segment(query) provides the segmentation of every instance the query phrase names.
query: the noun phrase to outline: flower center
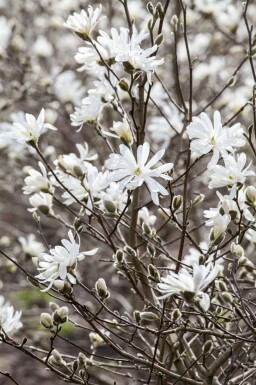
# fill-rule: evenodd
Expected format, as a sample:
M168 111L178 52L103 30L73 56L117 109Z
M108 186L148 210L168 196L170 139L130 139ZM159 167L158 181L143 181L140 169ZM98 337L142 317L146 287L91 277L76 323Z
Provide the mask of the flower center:
M137 167L134 171L134 175L137 175L138 176L142 174L142 171L140 167Z
M216 144L215 139L215 138L213 135L210 139L210 143L211 145L215 145Z

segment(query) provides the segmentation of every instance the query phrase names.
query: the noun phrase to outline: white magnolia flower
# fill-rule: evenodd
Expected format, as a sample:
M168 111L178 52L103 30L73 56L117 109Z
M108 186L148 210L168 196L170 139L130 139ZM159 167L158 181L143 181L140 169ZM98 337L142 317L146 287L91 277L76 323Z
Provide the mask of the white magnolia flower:
M201 113L200 117L193 117L192 122L188 125L187 130L188 135L191 141L190 147L193 154L197 157L213 151L213 154L211 160L208 165L208 169L212 169L216 165L220 157L227 157L229 152L234 152L233 147L240 147L244 146L246 142L244 138L236 136L236 131L242 131L239 122L229 129L223 128L219 111L215 111L214 116L214 123L212 123L206 113Z
M140 220L145 223L149 226L153 226L155 223L157 219L157 217L155 215L151 214L147 208L148 207L144 207L138 211L138 220Z
M54 161L54 163L57 167L56 171L60 176L62 180L62 171L64 170L65 173L75 176L79 173L81 175L86 172L88 163L97 159L99 155L95 154L92 154L87 143L85 141L84 144L76 144L77 149L79 153L79 156L73 153L60 155L57 160Z
M111 182L108 188L100 194L102 203L101 202L102 209L107 209L108 212L121 212L124 208L127 202L128 196L127 192L125 191L121 191L120 188L119 184L114 182Z
M71 102L75 105L79 105L81 100L83 97L85 93L85 87L83 87L82 82L76 78L76 76L74 72L70 70L66 70L68 71L61 72L56 78L56 80L53 87L55 93L59 99L61 101L65 103Z
M157 205L159 205L159 199L158 194L165 195L169 194L167 190L154 179L158 177L167 180L173 179L165 173L173 168L173 163L168 163L152 169L164 155L165 151L164 149L157 152L147 164L147 162L150 150L150 145L146 142L144 144L139 146L137 150L137 161L135 158L131 150L125 145L120 145L119 147L121 155L112 153L106 163L107 167L111 170L115 170L110 174L110 181L121 181L120 186L122 188L126 188L129 190L133 190L145 183L149 189L153 202Z
M219 211L223 214L230 214L232 220L236 221L240 221L241 211L247 220L253 220L253 216L250 212L246 203L246 194L241 188L237 193L237 197L233 197L229 195L224 196L217 191L216 193L220 201L217 207L208 209L204 211L204 216L208 219L205 224L208 226L213 226L213 218L218 215ZM237 198L237 203L235 198Z
M45 122L45 111L46 110L42 109L37 119L33 115L29 114L25 114L26 122L21 123L16 121L13 125L13 130L10 132L2 134L1 135L8 137L14 138L19 141L24 143L24 142L37 144L40 136L46 128L50 129L55 130L57 129L51 124Z
M44 251L45 247L44 246L41 242L36 241L36 238L34 234L30 234L26 237L19 237L18 239L21 244L22 250L25 254L31 256L31 257L35 257L37 256Z
M50 249L49 253L43 253L40 258L38 270L40 273L35 277L42 283L48 284L47 288L42 291L48 291L54 283L54 281L58 279L63 281L67 279L71 284L76 284L76 274L75 270L76 268L77 262L82 260L88 255L95 255L98 249L96 248L86 252L80 252L80 242L77 243L73 235L71 229L68 233L69 240L65 239L61 241L62 246L57 246L54 248Z
M212 263L208 263L206 266L193 264L193 275L190 274L186 268L182 268L178 274L172 272L168 274L166 278L161 278L161 282L157 286L159 291L163 294L160 298L166 298L174 294L178 294L182 296L189 302L193 299L197 297L201 298L199 302L201 307L206 311L209 309L210 303L210 299L208 294L203 291L212 283L212 281L216 278L220 270L219 265L212 266L214 265Z
M32 195L29 199L30 204L34 207L30 209L27 210L34 213L37 209L38 210L46 215L52 215L53 213L53 197L49 193L39 192L41 193L36 193Z
M211 180L209 184L209 188L217 188L226 186L232 189L232 193L234 192L237 184L243 184L247 176L253 176L256 174L252 171L248 170L251 164L251 163L245 168L246 160L246 154L244 153L239 154L241 155L237 155L237 160L234 156L230 155L224 158L224 162L225 166L220 165L216 165L213 169L212 175L211 176Z
M12 333L16 331L20 328L22 327L22 322L21 324L20 320L22 313L21 311L16 311L15 313L13 306L12 306L7 302L5 302L4 296L0 296L0 335L2 331L6 334Z
M65 185L73 194L78 199L82 201L86 201L87 205L91 208L96 200L98 204L100 201L101 193L109 184L108 176L108 172L103 173L98 171L98 169L90 164L88 164L86 168L86 173L82 181L72 177L65 178L63 182ZM68 193L64 191L63 197L65 200L65 204L69 205L75 202L74 198Z
M111 29L111 37L103 31L100 31L100 35L97 39L98 43L102 46L105 54L109 59L114 58L116 62L124 63L126 69L130 70L139 69L146 72L149 83L151 83L152 74L158 66L164 62L164 59L156 59L156 56L151 56L157 51L158 47L157 45L146 49L142 49L141 44L142 41L150 35L143 30L138 34L134 27L132 35L130 38L129 29L121 27L119 32L114 28Z
M231 220L231 216L228 214L221 215L219 212L217 215L213 217L212 221L212 225L213 227L210 234L210 240L214 242L215 244L219 243L224 239L226 230Z
M80 131L81 130L84 123L91 124L96 124L99 118L100 113L102 108L104 105L101 100L99 96L93 95L89 95L89 96L83 99L81 107L76 107L74 113L70 115L71 121L72 126L76 126L79 127L78 131Z
M26 177L24 181L26 185L26 186L23 187L23 190L24 194L29 194L41 191L46 192L53 192L53 188L51 185L50 181L48 180L47 171L43 163L42 162L38 162L39 168L40 166L41 173L38 171L32 168L28 170L28 172L29 176Z
M115 134L110 133L108 132L104 131L102 132L108 136L109 136L121 139L122 142L127 145L130 146L133 144L133 137L131 129L129 124L127 120L124 118L122 122L113 122L113 126L110 129L111 131L117 133Z
M102 5L100 3L99 7L98 7L94 10L90 4L88 7L87 12L84 10L81 11L80 14L76 12L69 16L67 20L64 24L64 26L75 31L76 32L80 34L86 35L88 38L91 34L91 33L97 24L103 17L100 17L102 9Z
M205 253L206 255L209 248L209 244L205 241L201 241L199 245L201 250L202 250L202 253L196 248L193 247L189 248L189 254L185 255L183 259L183 264L193 267L195 265L199 266L202 262L201 258L205 259ZM219 266L221 272L224 268L222 264L224 258L220 258L216 259L216 255L211 254L209 255L211 256L207 256L207 260L205 262L206 266L209 263L219 264ZM217 256L219 256L220 252L221 251L217 251Z

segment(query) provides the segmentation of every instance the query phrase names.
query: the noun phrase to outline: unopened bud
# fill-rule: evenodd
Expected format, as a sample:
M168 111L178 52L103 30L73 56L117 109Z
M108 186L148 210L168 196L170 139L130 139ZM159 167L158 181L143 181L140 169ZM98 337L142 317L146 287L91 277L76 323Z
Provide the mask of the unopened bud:
M148 278L156 282L160 282L160 274L158 270L154 265L150 264L148 266L148 274L149 274Z
M58 309L59 309L59 306L54 302L50 302L49 305L50 308L52 312L53 312Z
M160 318L154 313L152 312L141 312L140 315L142 321L147 321L151 322L155 321Z
M228 292L222 292L222 295L221 293L223 300L224 298L224 301L230 304L234 301L233 300L232 295Z
M227 85L231 87L235 85L236 81L236 76L232 76L227 82Z
M158 13L160 18L163 18L165 13L164 14L164 9L161 3L159 1L156 6L156 10Z
M172 16L171 21L171 25L172 25L175 32L177 32L178 28L179 20L176 14Z
M212 341L207 341L203 346L202 350L204 354L209 353L211 352L213 348L213 344Z
M100 298L103 300L109 297L110 295L107 289L107 286L105 280L102 278L100 278L95 284L95 289Z
M242 246L238 244L235 244L234 241L231 245L230 250L235 256L240 257L244 256L244 250Z
M164 39L164 37L163 33L162 33L158 35L154 42L155 45L159 46L163 43Z
M183 202L183 199L181 195L177 195L176 197L175 195L172 201L172 207L174 212L178 210L181 206Z
M152 231L151 227L145 222L143 222L142 227L143 231L147 236L151 237Z
M155 9L152 3L153 2L150 2L147 4L147 8L148 12L152 14L152 16L155 12Z
M243 256L239 258L238 263L238 267L242 267L245 266L248 261L248 258L244 256Z
M120 79L119 83L119 87L124 91L127 92L129 89L129 85L126 79L125 78L121 78L123 79Z
M219 286L219 289L224 292L224 291L228 291L227 285L222 281L220 281L218 282Z
M83 369L86 368L87 363L87 359L85 355L84 354L80 352L78 355L78 359L79 369Z
M51 329L53 326L53 320L51 315L47 313L42 313L40 316L40 323L46 328Z
M123 65L125 72L126 72L130 74L132 74L134 72L134 68L130 62L126 61L122 63L124 64Z
M153 258L155 255L156 251L154 245L152 243L148 243L147 246L147 251Z
M196 198L193 200L192 205L195 205L202 202L204 200L205 196L204 194L198 194Z
M135 250L131 247L127 245L127 246L124 247L124 251L128 254L134 257L137 257L137 254Z
M68 307L64 306L54 311L53 316L53 318L54 324L58 325L67 322L68 318Z
M133 314L135 320L137 324L139 324L141 320L141 316L139 311L137 310L135 310Z
M73 290L70 284L66 281L59 280L55 280L54 283L54 287L61 292L67 295L70 295L73 291Z
M255 207L256 205L256 188L253 186L248 186L246 190L246 198L250 206Z
M113 257L115 261L116 259L116 261L118 264L122 264L124 261L124 254L122 250L120 248L120 251L119 249Z
M181 316L181 313L179 309L174 309L172 313L171 314L171 318L174 322L178 320Z

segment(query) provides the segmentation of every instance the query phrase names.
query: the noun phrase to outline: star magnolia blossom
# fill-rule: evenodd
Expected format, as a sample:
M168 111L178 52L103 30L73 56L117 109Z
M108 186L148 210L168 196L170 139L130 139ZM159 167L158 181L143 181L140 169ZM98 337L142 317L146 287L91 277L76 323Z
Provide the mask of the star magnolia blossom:
M147 164L146 163L148 159L150 148L149 144L146 141L144 144L139 146L137 150L137 161L135 158L131 150L123 144L119 146L121 155L112 153L106 163L107 167L111 170L115 170L110 174L110 181L121 181L120 185L121 189L126 188L129 190L133 190L140 186L145 182L150 192L153 202L157 205L159 205L159 199L158 194L167 195L169 194L165 188L152 178L158 177L167 180L171 180L172 178L164 173L171 170L173 167L173 163L168 163L152 169L151 167L155 166L164 155L165 151L164 149L157 152Z
M100 3L99 7L94 10L90 4L88 7L87 12L83 10L79 13L74 12L73 15L70 15L67 20L64 24L64 26L75 31L76 32L80 34L86 35L88 38L91 34L91 33L99 21L105 17L100 17L102 10L102 6Z
M244 146L246 142L242 135L243 132L240 127L240 123L236 124L229 129L222 127L221 118L219 111L215 111L214 116L214 122L213 125L206 113L201 113L200 117L193 117L192 122L188 125L187 130L188 135L191 141L190 147L193 154L197 157L201 156L213 151L212 157L208 165L208 169L212 169L217 163L220 157L227 157L229 152L234 152L233 147L240 147ZM237 137L237 132L240 132L241 137Z
M0 296L0 335L2 330L3 330L5 334L8 334L16 331L23 326L20 320L22 312L20 311L16 311L15 313L13 306L9 305L9 303L5 302L4 296Z
M215 244L219 243L224 239L226 230L231 220L231 218L229 214L227 214L221 215L219 212L212 220L212 225L213 227L210 234L210 240L214 242Z
M213 172L211 176L211 180L209 184L209 188L217 188L226 186L230 188L233 195L236 187L238 183L243 184L247 176L255 176L254 172L248 170L251 164L251 162L245 169L246 159L246 153L242 153L237 156L237 160L231 154L224 158L224 162L225 166L218 165L213 168Z
M40 242L36 241L36 238L34 234L30 234L26 237L19 237L18 239L21 244L22 251L27 255L32 256L30 257L35 257L39 254L43 252L45 249L44 245Z
M26 122L22 123L16 122L13 125L14 131L11 132L6 134L7 135L16 139L21 142L33 143L37 144L38 141L40 136L43 132L44 129L48 129L57 130L54 126L48 123L45 123L45 111L46 110L42 109L37 119L34 116L30 114L25 114Z
M38 210L42 212L47 215L49 215L53 214L53 198L51 194L41 192L39 193L33 194L29 199L30 204L34 207L30 209L27 210L34 213L37 209Z
M63 246L57 246L49 251L49 254L43 253L39 258L40 260L38 270L41 273L36 276L41 283L48 284L47 288L41 291L46 291L50 289L54 283L56 279L64 281L66 279L72 284L76 283L75 271L77 262L82 260L88 255L95 255L99 248L96 248L86 252L79 252L80 247L80 243L76 242L72 233L71 230L68 233L69 240L64 239L61 242Z
M47 171L43 163L39 162L38 161L39 168L40 166L41 173L38 171L34 169L30 169L28 172L29 176L26 177L24 181L26 185L26 186L23 187L23 190L24 194L29 194L34 193L40 191L44 191L44 192L48 191L53 192L53 189L49 180L48 179L47 175Z
M220 270L219 264L214 266L212 263L208 263L206 266L193 264L193 275L190 274L186 268L182 268L178 274L173 273L169 273L166 278L161 277L161 282L157 286L159 291L163 293L160 299L166 298L174 294L178 294L182 296L187 300L193 299L197 297L201 298L199 302L201 307L206 311L209 309L210 303L210 299L208 294L203 291L212 283L212 282L217 276Z

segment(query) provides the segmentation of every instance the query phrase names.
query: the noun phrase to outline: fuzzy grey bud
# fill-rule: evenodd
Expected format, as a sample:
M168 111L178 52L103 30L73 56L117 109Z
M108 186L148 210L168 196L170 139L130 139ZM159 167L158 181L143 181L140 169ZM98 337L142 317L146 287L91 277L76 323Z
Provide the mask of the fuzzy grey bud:
M53 320L51 315L47 313L42 313L40 316L40 323L46 328L51 329L53 326Z
M95 284L95 289L97 293L102 300L107 299L110 295L107 289L107 286L105 280L102 278L100 278Z
M212 341L209 340L208 342L207 340L203 346L202 350L204 354L209 353L211 352L213 348L213 344Z

